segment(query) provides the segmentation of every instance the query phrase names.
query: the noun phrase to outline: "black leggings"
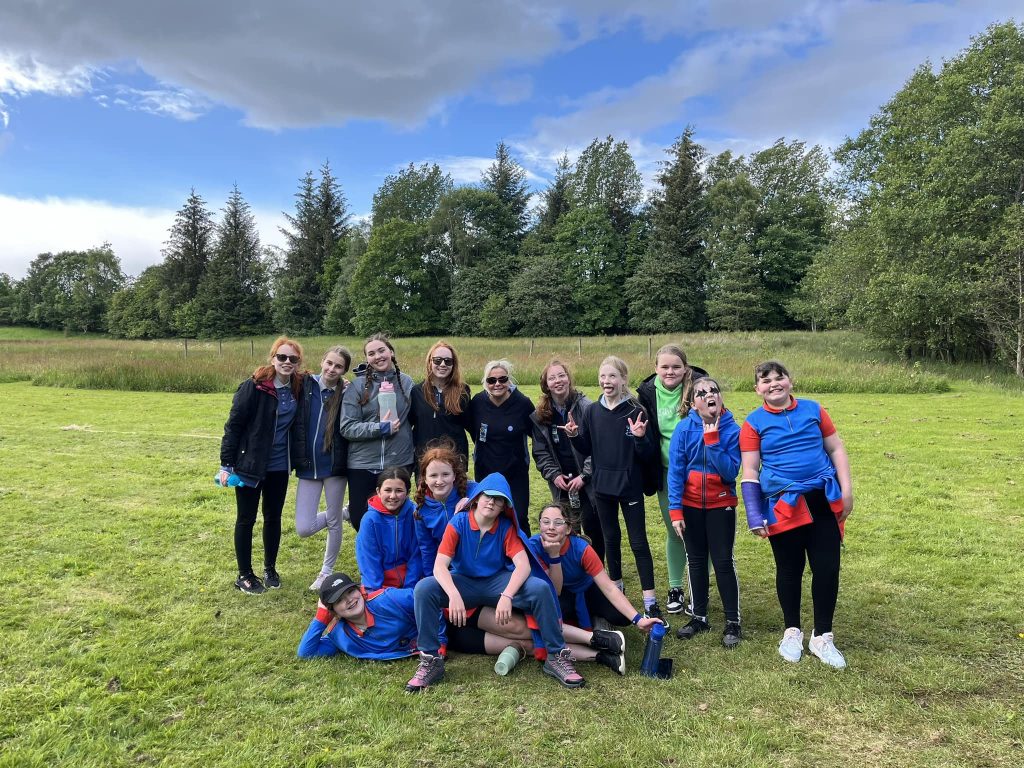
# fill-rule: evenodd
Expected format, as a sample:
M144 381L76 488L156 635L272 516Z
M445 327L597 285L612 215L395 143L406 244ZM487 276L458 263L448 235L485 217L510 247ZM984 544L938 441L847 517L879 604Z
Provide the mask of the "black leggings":
M271 569L275 568L281 539L282 513L288 486L289 475L288 471L272 471L267 473L263 481L254 487L242 486L235 486L237 512L234 533L234 543L239 574L244 575L252 572L252 535L262 497L264 563L265 567Z
M736 511L734 507L706 509L685 506L683 510L685 522L684 540L687 558L687 570L693 613L697 617L706 618L708 613L709 591L709 556L714 569L718 590L722 601L726 621L740 623L739 590L734 557L734 546L736 530Z
M592 623L598 617L603 618L614 626L628 626L631 622L632 617L624 617L618 609L614 607L596 583L592 583L584 593L584 597ZM576 595L564 589L559 598L560 605L564 621L575 626L580 626L575 602Z
M581 505L579 510L574 510L570 506L567 492L555 488L553 494L553 500L562 503L568 515L572 518L570 522L574 533L578 534L582 531L589 539L592 547L603 563L605 559L605 546L603 533L597 513L586 491L581 489L579 496Z
M349 501L348 508L349 521L354 529L358 532L361 520L368 508L368 500L376 495L378 479L381 473L373 470L355 469L349 468L347 472ZM411 473L413 466L404 467Z
M786 627L801 627L801 596L804 565L808 561L812 574L811 589L814 617L814 632L819 635L832 631L833 618L838 596L840 563L841 538L837 520L822 490L815 490L804 495L812 516L813 523L770 536L770 540L777 568L776 581L777 592Z
M642 590L655 590L653 560L646 532L644 501L642 494L634 498L608 496L596 494L597 510L604 538L607 569L612 580L617 581L622 580L621 541L621 529L619 523L619 507L626 525L628 539L634 558Z

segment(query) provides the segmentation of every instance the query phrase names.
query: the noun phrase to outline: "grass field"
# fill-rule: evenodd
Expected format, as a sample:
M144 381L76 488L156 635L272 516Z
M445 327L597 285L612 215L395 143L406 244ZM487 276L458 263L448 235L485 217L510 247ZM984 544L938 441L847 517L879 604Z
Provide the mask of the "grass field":
M789 666L774 653L781 629L769 547L743 534L737 544L746 639L732 654L720 648L721 609L712 590L712 633L685 644L671 636L665 649L677 668L672 681L649 681L636 673L643 645L636 631L628 633L630 672L622 679L602 667L584 666L588 687L565 692L529 662L504 679L494 675L489 658L453 658L446 683L416 698L402 693L415 662L369 663L340 658L299 662L294 649L316 606L306 586L318 569L324 539L299 540L287 516L279 566L285 587L256 599L233 590L233 497L212 483L229 395L64 390L17 381L0 385L0 515L7 534L1 539L0 766L346 766L733 765L1016 766L1024 763L1024 619L1022 615L1024 532L1024 400L1019 393L940 371L928 373L950 390L931 394L819 394L847 442L853 465L857 506L848 528L836 632L851 667L838 674L811 658ZM734 378L741 391L727 393L729 407L743 415L757 403L740 373L754 360L725 364L727 339L719 353L702 344L690 358ZM853 379L887 364L841 354L815 361L835 379ZM661 517L648 501L649 534L664 585ZM807 380L800 338L776 353ZM91 357L108 341L54 339L56 345L84 345ZM346 529L340 566L354 569L351 528ZM769 353L740 338L737 357ZM0 342L7 355L17 345L39 348L40 340ZM626 567L627 589L639 600L635 572ZM542 501L546 489L535 474L532 500Z

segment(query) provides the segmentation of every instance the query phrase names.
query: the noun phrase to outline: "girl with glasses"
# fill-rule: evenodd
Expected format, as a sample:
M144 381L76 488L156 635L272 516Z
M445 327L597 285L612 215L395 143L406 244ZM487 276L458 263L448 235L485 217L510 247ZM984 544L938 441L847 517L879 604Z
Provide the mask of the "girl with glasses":
M368 499L374 494L379 476L386 467L405 467L411 471L414 463L412 431L408 423L413 383L408 375L400 371L393 344L385 334L377 333L368 338L363 346L367 361L355 369L355 379L346 389L342 402L341 432L348 443L349 520L357 532L367 507ZM394 403L381 409L381 401Z
M281 519L291 468L305 469L308 465L305 420L295 418L303 388L303 376L301 372L302 350L300 343L281 336L272 344L267 364L256 369L251 377L239 386L234 396L221 445L218 483L226 487L232 475L242 483L235 486L236 510L234 542L238 571L235 587L246 594L261 594L268 588L279 588L282 582L275 568L281 537ZM252 565L252 535L261 501L263 516L264 580L255 575Z
M413 386L409 418L412 426L417 462L429 443L444 438L449 438L465 462L468 457L468 441L466 432L470 427L470 389L463 381L458 357L453 347L442 339L431 347L426 356L426 371L423 383Z
M725 626L722 641L726 648L734 648L741 640L738 582L734 557L737 502L735 480L740 467L739 428L730 412L725 407L720 385L713 379L704 376L689 382L680 405L681 420L673 432L669 451L668 486L669 514L673 528L672 535L685 544L693 615L691 621L676 632L679 638L688 640L711 629L708 620L709 582L708 559L712 561L725 615Z
M512 365L507 359L489 361L484 369L482 382L485 390L472 398L470 409L471 423L470 433L475 442L474 459L474 473L477 481L492 473L501 474L508 482L521 529L529 536L530 526L528 511L529 499L529 474L530 458L526 437L532 433L531 415L535 409L532 401L520 392L512 375Z

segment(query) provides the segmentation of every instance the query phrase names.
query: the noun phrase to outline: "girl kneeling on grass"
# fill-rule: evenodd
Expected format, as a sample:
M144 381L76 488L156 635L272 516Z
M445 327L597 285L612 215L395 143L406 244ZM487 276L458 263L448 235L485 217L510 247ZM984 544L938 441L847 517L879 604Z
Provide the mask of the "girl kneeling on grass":
M803 649L800 608L804 564L808 561L812 574L811 590L815 622L807 649L829 666L842 669L847 663L834 644L832 624L839 588L840 552L844 523L854 506L850 465L846 450L827 412L817 402L793 398L791 375L779 361L767 361L754 368L755 388L765 404L750 414L741 429L740 446L742 453L742 493L751 532L770 541L776 565L776 587L786 626L778 651L786 661L799 662Z
M279 588L282 582L275 568L281 537L281 519L290 473L293 466L303 470L308 464L306 449L306 423L296 418L297 404L302 392L302 349L298 342L281 336L272 345L267 364L256 369L251 377L241 384L235 394L221 444L220 458L221 466L217 479L220 485L227 486L230 475L237 475L243 484L235 487L236 507L234 542L238 571L235 587L246 594L261 594L268 588ZM254 574L252 566L252 535L261 500L263 517L264 577L262 581Z
M734 648L741 641L738 582L734 557L736 526L736 503L735 481L740 465L739 429L731 413L725 408L720 385L713 379L705 377L690 381L679 408L684 417L673 431L669 451L668 487L669 513L673 528L672 535L685 542L693 614L693 618L676 632L679 638L688 639L710 630L708 619L709 579L708 558L712 561L726 620L722 641L726 648Z
M376 495L370 499L356 539L356 558L364 588L371 590L387 587L413 588L423 575L422 562L417 544L414 515L415 506L408 496L410 485L410 474L403 468L389 467L378 475Z
M621 508L643 593L645 614L658 619L661 615L656 599L653 559L647 537L644 503L644 491L655 492L645 487L644 468L657 461L657 449L647 432L647 414L641 405L628 394L628 368L619 357L608 356L599 368L599 381L602 391L599 401L587 410L578 425L570 413L563 429L581 455L590 455L592 464L592 483L595 494L597 511L605 541L605 552L609 576L622 589L621 538L618 512Z
M321 374L304 377L300 419L307 425L307 453L310 459L307 468L295 470L298 479L295 516L296 531L300 537L307 538L327 528L327 540L321 571L310 586L310 590L317 591L326 577L333 572L342 541L342 509L346 484L347 444L340 432L340 407L346 383L344 376L351 363L351 354L345 347L336 346L329 349L321 359ZM326 512L320 512L318 506L323 495L326 499Z
M543 670L568 688L579 688L585 681L575 670L571 651L565 647L554 593L550 582L531 574L531 559L518 525L509 484L500 474L492 474L482 479L468 510L458 513L448 525L436 557L433 574L418 583L415 590L415 607L418 630L419 668L405 689L415 693L443 680L445 661L441 654L439 619L442 609L447 607L449 624L459 627L466 625L467 608L493 606L498 625L508 625L515 608L531 615L537 624L546 655Z

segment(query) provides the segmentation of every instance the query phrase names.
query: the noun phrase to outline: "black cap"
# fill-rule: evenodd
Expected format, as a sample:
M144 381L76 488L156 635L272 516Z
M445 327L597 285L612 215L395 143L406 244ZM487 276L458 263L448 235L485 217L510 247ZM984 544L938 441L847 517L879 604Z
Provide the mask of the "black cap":
M331 605L335 603L347 592L352 589L359 587L359 584L345 573L333 573L324 581L320 589L319 593L321 601L326 605Z

